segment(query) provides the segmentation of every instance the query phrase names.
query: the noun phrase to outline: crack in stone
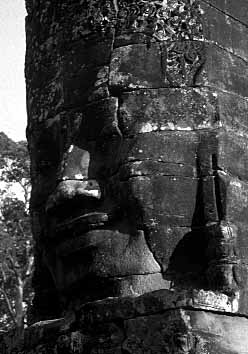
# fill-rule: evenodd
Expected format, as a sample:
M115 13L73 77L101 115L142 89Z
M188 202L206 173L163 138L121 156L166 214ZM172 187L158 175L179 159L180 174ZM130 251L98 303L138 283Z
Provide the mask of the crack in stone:
M216 205L218 217L219 217L219 220L223 220L223 219L225 216L225 214L221 196L220 183L220 178L218 175L218 171L220 171L220 169L218 166L217 157L214 153L212 156L212 166L214 178L214 192Z
M205 312L219 315L229 317L235 317L244 318L248 319L248 315L244 314L230 312L226 312L218 310L208 309L205 307L200 307L200 306L196 308L192 306L186 305L176 306L175 302L175 306L169 307L161 310L147 311L146 313L142 314L137 313L135 316L126 316L125 318L121 319L125 321L140 318L146 318L146 317L155 315L164 314L170 311L181 310L188 310L196 312L204 311ZM98 322L102 323L100 322L108 323L113 321L116 320L112 318L108 319L104 317L103 321L95 319L97 323ZM92 303L87 303L83 305L88 305ZM139 296L135 297L138 298Z
M149 275L162 274L162 270L161 272L149 272L129 274L119 275L112 276L108 276L107 279L121 279L130 278L134 276L145 276ZM153 254L150 249L149 249L152 254Z
M174 90L181 89L179 90L192 89L197 89L197 90L201 89L206 90L211 93L212 91L213 93L213 89L222 93L226 93L236 97L238 97L248 102L248 97L244 96L241 95L236 92L226 90L220 87L213 85L208 85L204 84L206 85L199 85L179 86L171 86L147 87L143 87L132 89L123 89L121 93L116 94L115 90L112 91L111 87L109 92L113 95L109 97L117 97L117 98L121 97L121 94L131 93L135 93L141 91L141 92L146 91L153 91L162 89L169 90ZM78 106L75 108L79 108L82 106Z
M163 173L153 173L149 174L133 174L131 175L125 179L121 179L120 181L122 182L126 182L133 178L146 177L148 177L150 179L149 177L154 177L154 178L162 176L172 178L182 178L189 179L187 178L193 179L197 179L197 177L182 175L171 175Z
M243 61L247 64L248 64L248 59L247 59L243 57L242 57L236 53L235 52L234 50L231 50L225 47L224 47L217 42L216 42L212 40L207 40L206 38L205 43L214 45L219 48L239 59Z
M222 10L216 6L210 3L209 1L205 0L200 0L203 2L213 8L214 8L225 15L225 16L229 16L229 17L243 25L248 28L248 24L247 24L233 16L229 13Z

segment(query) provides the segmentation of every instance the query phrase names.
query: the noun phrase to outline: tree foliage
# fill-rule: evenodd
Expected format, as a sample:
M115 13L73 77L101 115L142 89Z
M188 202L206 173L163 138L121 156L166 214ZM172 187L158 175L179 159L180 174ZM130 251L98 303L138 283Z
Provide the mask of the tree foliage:
M33 262L32 241L29 214L29 197L30 189L29 166L29 159L26 142L21 142L15 143L4 134L0 132L0 160L1 178L2 184L0 192L0 300L0 329L5 330L5 329L16 328L22 332L26 320L27 308L32 298L31 281Z

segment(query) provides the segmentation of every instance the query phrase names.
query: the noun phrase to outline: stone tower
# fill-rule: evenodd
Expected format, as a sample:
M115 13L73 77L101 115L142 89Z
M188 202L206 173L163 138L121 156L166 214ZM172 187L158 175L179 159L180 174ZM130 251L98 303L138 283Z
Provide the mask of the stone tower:
M36 245L35 297L32 311L33 321L43 320L40 324L32 324L26 335L26 354L42 345L46 353L145 353L179 353L212 354L248 353L248 299L248 182L248 2L243 0L61 0L27 0L26 32L27 36L26 71L28 122L27 132L32 164L32 197L31 204L33 228Z

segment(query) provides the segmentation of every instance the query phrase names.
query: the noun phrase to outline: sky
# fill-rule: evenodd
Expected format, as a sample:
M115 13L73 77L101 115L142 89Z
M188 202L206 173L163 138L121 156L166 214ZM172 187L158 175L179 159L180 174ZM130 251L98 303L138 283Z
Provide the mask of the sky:
M26 14L25 5L25 0L0 0L0 86L0 131L2 131L15 141L24 140L25 138L26 120L27 122L26 111L25 88L24 70L25 50L25 18Z

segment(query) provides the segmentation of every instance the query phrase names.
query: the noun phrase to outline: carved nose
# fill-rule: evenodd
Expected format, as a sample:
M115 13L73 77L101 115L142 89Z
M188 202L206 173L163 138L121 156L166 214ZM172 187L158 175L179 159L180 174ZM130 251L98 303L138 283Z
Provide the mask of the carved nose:
M46 211L49 211L58 207L62 205L69 205L73 201L77 200L78 201L82 200L95 201L99 200L101 197L101 190L99 184L96 179L95 179L90 176L90 155L88 151L73 145L72 144L65 154L61 164L60 169L58 173L58 180L59 182L55 190L49 197L47 201L46 207Z
M58 180L88 180L91 166L91 160L89 151L78 147L74 145L71 145L64 155L62 160L58 174Z
M53 210L62 205L66 205L72 201L79 200L77 201L84 200L96 200L100 200L101 196L101 192L99 184L96 180L87 180L83 181L77 180L72 180L68 179L68 180L60 182L55 190L49 197L47 201L46 208L46 212Z

